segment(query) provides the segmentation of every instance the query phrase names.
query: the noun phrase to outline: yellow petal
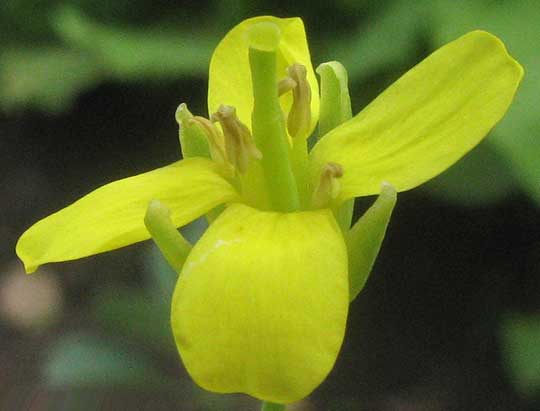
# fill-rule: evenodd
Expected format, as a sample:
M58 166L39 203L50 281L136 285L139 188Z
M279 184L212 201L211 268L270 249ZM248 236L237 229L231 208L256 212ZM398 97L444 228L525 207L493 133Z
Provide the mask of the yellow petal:
M16 252L24 263L27 272L34 272L40 264L70 260L111 250L143 240L148 239L149 235L144 225L144 218L149 202L154 199L159 199L171 209L171 219L176 226L181 226L196 218L221 203L235 200L237 196L235 191L218 172L216 166L208 160L195 158L177 162L162 168L111 183L95 190L69 206L47 217L33 225L22 235L17 244Z
M442 47L400 78L358 115L326 135L316 146L312 152L311 172L314 182L319 177L321 168L328 162L335 162L343 166L341 199L378 193L382 181L388 181L399 191L414 188L445 170L475 146L503 116L511 102L523 74L521 66L509 56L502 42L488 32L474 31Z
M280 28L281 34L278 57L278 75L287 76L287 67L295 63L303 64L307 70L307 78L311 87L312 95L311 109L312 113L311 126L311 132L317 123L319 110L319 98L318 85L312 65L303 23L300 18L289 18L283 19L270 16L262 16L245 20L236 26L221 40L213 54L210 65L208 100L209 113L215 112L221 104L231 105L236 108L239 119L251 128L251 114L253 106L253 96L248 55L248 46L247 33L254 24L262 22L272 22ZM292 93L287 93L279 98L284 112L288 113L292 104Z
M346 247L341 232L329 210L292 213L262 212L237 203L227 209L210 227L193 249L184 266L174 294L172 306L172 325L176 341L185 366L194 380L205 389L222 393L243 392L260 399L277 403L288 403L305 397L322 382L333 366L343 339L348 307L348 291Z

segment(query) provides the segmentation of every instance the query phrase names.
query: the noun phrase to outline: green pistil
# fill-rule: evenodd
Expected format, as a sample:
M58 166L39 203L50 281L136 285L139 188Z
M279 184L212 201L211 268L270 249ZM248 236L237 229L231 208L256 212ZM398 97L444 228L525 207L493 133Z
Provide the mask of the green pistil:
M300 206L297 184L292 169L289 144L286 133L285 125L278 97L277 59L276 50L279 45L280 33L277 25L270 23L259 23L250 30L249 37L250 44L249 57L252 79L254 102L252 117L252 132L257 146L262 153L261 163L263 168L265 183L273 210L288 212L298 210Z

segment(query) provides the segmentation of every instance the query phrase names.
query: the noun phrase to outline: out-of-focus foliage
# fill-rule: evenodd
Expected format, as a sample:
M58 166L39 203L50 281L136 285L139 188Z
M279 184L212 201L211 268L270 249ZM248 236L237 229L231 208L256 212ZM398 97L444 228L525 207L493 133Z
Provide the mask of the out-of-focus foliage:
M67 8L61 8L52 17L53 27L57 35L71 48L85 52L97 63L104 74L120 80L141 80L204 74L209 56L214 45L214 38L207 33L183 29L170 29L166 27L151 27L143 29L112 27L93 21L75 9Z
M521 393L528 395L540 395L540 315L532 315L516 314L506 317L502 324L502 340L504 348L503 352L505 355L506 365L516 387Z
M449 203L476 207L483 206L500 201L512 194L519 191L519 187L510 167L504 160L503 154L485 140L464 158L448 170L425 185L421 189L426 191Z
M60 339L51 347L46 359L43 372L47 382L50 386L67 387L90 386L128 386L141 387L153 384L160 385L164 383L164 378L156 369L152 361L141 353L130 349L125 343L113 342L83 334L67 335Z
M48 33L54 37L54 41L46 41L42 44L7 44L0 48L0 104L6 111L26 106L33 106L54 112L67 109L80 92L107 80L120 81L155 81L186 76L202 76L205 72L215 39L207 32L162 26L139 28L115 26L99 23L74 7L61 6L43 16L48 25Z
M170 309L165 299L152 298L139 290L122 290L112 289L101 291L94 303L94 316L104 330L109 334L118 336L125 340L133 340L138 341L158 352L169 353L176 357L176 349L172 337L169 325L169 319Z
M0 98L3 108L9 110L28 105L41 107L46 110L57 111L67 108L72 102L78 92L95 84L100 78L99 71L94 61L86 54L61 48L45 46L41 48L15 48L2 51L0 71Z

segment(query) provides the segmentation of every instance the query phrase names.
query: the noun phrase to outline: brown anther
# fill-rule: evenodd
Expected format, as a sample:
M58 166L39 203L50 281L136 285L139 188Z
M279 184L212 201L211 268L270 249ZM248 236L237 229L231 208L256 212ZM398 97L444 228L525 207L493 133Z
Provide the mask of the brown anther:
M227 160L241 173L245 173L248 169L249 163L252 158L261 159L262 155L255 145L252 138L250 131L247 126L238 119L235 108L231 106L221 105L216 112L211 115L211 120L215 122L219 122L223 131L225 151L227 156Z
M328 206L330 203L338 197L340 190L340 182L337 180L343 176L343 170L342 166L336 163L328 162L330 163L325 164L321 171L319 183L313 194L312 201L312 206L315 208L320 208Z
M336 178L341 178L343 175L343 169L341 165L337 163L329 162L323 168L321 178L323 175L326 176Z
M297 84L292 90L293 94L293 102L287 120L287 127L292 138L301 137L307 138L311 122L311 89L307 77L307 71L305 66L296 63L287 68L289 77Z
M278 95L281 96L289 91L293 90L297 85L297 83L290 77L286 77L278 82Z
M209 146L211 158L218 163L223 165L227 163L227 158L223 134L219 130L210 120L201 116L195 116L188 122L197 124L201 127L206 134Z

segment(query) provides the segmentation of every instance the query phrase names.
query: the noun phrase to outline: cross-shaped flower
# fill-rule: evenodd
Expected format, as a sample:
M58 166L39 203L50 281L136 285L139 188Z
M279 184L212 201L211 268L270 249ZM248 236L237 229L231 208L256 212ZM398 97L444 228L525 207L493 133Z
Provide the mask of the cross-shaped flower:
M161 203L168 207L173 225L179 228L205 213L214 220L184 261L164 245L166 255L180 271L172 305L172 327L183 362L194 380L203 387L216 392L244 392L269 402L286 403L303 398L322 382L333 366L343 340L349 302L360 290L379 247L397 192L414 188L445 170L476 145L504 115L522 77L522 67L508 55L501 41L487 32L473 31L437 50L393 84L359 114L351 118L344 68L334 61L320 66L321 94L311 62L302 20L259 17L244 21L230 31L215 49L210 66L208 103L210 119L191 115L184 105L178 110L185 159L163 168L108 184L33 225L20 238L16 251L30 273L41 264L74 259L119 248L151 237L143 222L150 202L147 221L152 232L152 215L162 212ZM364 221L351 228L351 198L379 193L383 193ZM307 141L319 121L319 139L310 152ZM162 235L155 229L156 242L167 243L167 233ZM371 240L369 225L382 227Z

